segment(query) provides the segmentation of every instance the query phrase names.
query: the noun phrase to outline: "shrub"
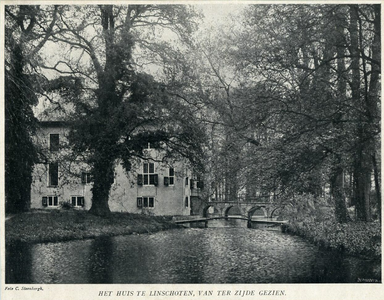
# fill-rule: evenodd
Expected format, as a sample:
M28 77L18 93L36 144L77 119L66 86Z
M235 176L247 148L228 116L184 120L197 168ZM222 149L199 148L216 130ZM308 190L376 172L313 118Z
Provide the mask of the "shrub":
M68 210L73 208L73 205L69 202L61 202L60 205L62 209L64 209Z
M294 222L288 225L288 231L303 236L319 246L348 253L355 255L362 255L377 259L381 257L381 227L379 222L352 222L341 224L331 220L320 222Z

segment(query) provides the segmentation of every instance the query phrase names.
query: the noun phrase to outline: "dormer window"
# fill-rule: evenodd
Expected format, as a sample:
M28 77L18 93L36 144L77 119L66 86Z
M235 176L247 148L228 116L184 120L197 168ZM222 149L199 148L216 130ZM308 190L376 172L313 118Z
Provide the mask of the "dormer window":
M50 134L50 138L49 141L50 139L49 147L51 152L58 151L59 149L59 134Z

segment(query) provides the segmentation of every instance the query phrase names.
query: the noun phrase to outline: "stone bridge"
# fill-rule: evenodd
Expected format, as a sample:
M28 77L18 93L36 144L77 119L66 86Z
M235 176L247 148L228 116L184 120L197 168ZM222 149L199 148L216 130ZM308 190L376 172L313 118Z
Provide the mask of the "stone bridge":
M203 217L207 217L209 215L217 215L227 217L231 214L231 210L233 211L237 210L237 214L241 213L240 214L245 217L249 219L254 215L256 216L270 218L278 216L279 210L282 206L280 204L269 202L249 202L225 201L227 202L212 201L200 206L199 215Z

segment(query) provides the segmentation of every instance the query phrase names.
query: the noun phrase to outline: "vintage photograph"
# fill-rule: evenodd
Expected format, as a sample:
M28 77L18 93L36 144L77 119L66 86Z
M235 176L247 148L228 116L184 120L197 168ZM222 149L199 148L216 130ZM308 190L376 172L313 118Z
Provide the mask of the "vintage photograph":
M147 284L252 284L253 290L260 284L348 284L380 286L382 282L381 208L381 5L372 3L314 4L231 2L152 3L148 1L136 3L85 4L3 3L4 33L4 192L2 196L4 215L4 289L39 289L40 285L69 284ZM198 299L198 291L148 290L146 296ZM257 296L286 296L285 290L257 291ZM137 296L132 290L126 289L100 296ZM250 291L239 290L235 297L253 296Z

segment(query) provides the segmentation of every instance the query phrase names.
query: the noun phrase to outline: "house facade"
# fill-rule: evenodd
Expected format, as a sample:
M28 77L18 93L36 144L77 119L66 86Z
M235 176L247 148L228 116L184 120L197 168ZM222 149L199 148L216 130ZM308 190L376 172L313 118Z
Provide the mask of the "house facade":
M114 178L109 197L109 206L111 211L117 212L144 213L154 215L191 215L191 196L197 195L203 184L192 179L192 173L186 161L180 161L169 163L162 162L161 153L148 144L148 148L144 150L146 159L139 159L132 165L132 169L127 173L120 162L116 162ZM36 143L40 148L43 159L34 167L33 180L31 190L31 209L59 209L65 206L71 206L76 209L89 210L92 204L92 177L89 167L78 159L71 156L67 141L68 128L63 122L41 121L41 128L36 137Z

